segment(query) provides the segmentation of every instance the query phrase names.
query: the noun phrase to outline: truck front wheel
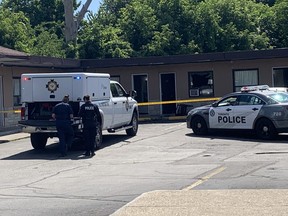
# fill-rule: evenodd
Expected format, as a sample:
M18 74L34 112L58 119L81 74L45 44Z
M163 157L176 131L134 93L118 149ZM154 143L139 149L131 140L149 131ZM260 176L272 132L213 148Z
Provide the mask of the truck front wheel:
M126 134L129 136L135 136L137 134L138 128L138 117L136 112L134 112L132 118L130 125L131 127L132 125L132 127L126 130Z
M30 136L30 140L33 148L37 150L42 149L44 149L46 145L48 137L47 135L39 133L32 133Z

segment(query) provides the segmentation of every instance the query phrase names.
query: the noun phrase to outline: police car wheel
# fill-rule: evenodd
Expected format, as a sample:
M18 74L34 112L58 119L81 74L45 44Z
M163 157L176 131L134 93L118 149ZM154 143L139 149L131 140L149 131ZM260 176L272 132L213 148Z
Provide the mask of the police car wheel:
M199 135L203 135L207 134L208 131L206 122L205 121L202 117L198 116L197 116L193 118L191 122L191 126L194 133L194 134Z
M96 135L95 139L95 143L94 146L95 150L97 150L101 148L102 140L102 131L101 127L97 127Z
M255 131L256 129L256 133L258 137L258 138L263 139L273 139L276 135L277 133L275 128L273 124L270 120L266 119L261 119L257 122L256 126Z

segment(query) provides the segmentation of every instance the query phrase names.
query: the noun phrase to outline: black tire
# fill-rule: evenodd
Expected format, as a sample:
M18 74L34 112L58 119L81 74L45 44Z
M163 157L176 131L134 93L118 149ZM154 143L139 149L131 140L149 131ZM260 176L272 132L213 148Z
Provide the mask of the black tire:
M33 148L37 150L44 149L47 143L48 136L46 134L38 133L32 133L30 136L30 140Z
M205 121L202 117L198 116L194 117L191 121L191 127L195 135L206 135L208 132L207 125Z
M96 135L95 142L94 146L95 150L99 150L101 148L103 135L102 134L102 129L100 125L98 128L97 126Z
M270 140L274 138L277 134L277 132L273 123L268 119L260 119L256 124L255 130L258 138L266 140Z
M137 134L138 128L138 122L139 124L138 116L136 112L134 112L130 123L129 125L133 127L130 127L132 128L126 129L126 134L129 136L135 136Z

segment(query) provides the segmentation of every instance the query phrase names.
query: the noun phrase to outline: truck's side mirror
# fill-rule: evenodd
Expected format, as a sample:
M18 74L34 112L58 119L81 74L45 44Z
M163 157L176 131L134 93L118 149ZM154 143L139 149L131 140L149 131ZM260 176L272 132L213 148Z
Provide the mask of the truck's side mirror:
M132 90L131 96L133 99L137 96L137 92L134 90Z
M215 101L213 104L212 102L212 107L217 107L218 105L217 101L216 103Z

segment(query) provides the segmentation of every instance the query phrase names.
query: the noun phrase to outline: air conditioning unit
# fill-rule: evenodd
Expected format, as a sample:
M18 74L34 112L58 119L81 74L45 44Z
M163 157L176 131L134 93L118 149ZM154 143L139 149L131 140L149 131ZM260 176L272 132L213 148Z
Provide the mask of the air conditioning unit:
M199 89L190 89L189 94L190 97L195 96L199 96Z

